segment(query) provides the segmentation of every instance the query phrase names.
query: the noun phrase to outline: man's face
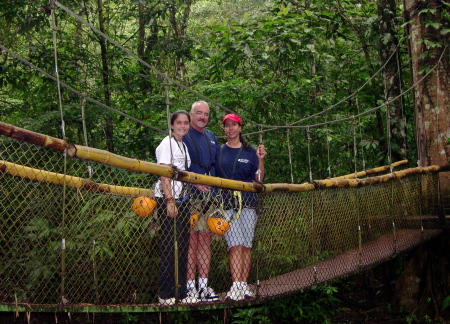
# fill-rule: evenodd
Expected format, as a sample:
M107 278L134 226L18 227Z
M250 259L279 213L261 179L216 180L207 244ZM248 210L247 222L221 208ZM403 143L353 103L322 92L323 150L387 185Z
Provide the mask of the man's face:
M209 119L209 108L205 105L200 103L195 106L194 110L190 113L191 119L191 124L194 128L198 128L202 129L207 126Z

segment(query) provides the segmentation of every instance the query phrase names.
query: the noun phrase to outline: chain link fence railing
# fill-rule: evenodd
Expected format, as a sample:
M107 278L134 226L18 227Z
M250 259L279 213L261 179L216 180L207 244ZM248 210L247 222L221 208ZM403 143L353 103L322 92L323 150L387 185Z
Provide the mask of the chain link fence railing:
M128 170L86 160L68 157L63 151L38 146L2 136L0 140L0 181L1 185L0 206L0 309L4 311L24 310L29 311L68 309L72 311L150 311L173 310L180 306L213 308L261 302L266 298L290 294L300 289L354 272L383 261L438 234L438 172L419 173L365 186L304 191L274 190L259 194L214 188L213 194L194 198L187 194L188 200L183 201L177 196L178 217L171 219L167 218L164 199L153 196L153 187L160 177L152 174ZM190 228L197 218L209 216L211 262L207 285L215 290L218 299L209 302L186 299ZM242 236L248 237L255 228L250 256L247 292L242 299L228 298L233 284L234 263L230 261L228 243L238 226L243 228ZM147 196L158 206L153 210L142 205L143 198L133 207L137 196Z

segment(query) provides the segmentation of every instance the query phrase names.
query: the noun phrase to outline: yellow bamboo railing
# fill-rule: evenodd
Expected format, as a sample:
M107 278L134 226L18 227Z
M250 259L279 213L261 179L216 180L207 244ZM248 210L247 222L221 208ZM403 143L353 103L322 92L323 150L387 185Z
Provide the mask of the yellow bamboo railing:
M2 122L0 122L0 135L2 135L23 141L29 143L60 150L66 149L68 145L66 141L46 135L34 132L21 128Z
M363 179L358 179L360 177L389 170L390 168L405 164L407 160L398 161L389 165L379 167L364 171L357 172L355 177L355 173L329 179L321 180L315 180L309 183L297 184L281 183L265 184L244 182L202 175L186 171L180 171L174 168L150 162L125 157L103 150L77 145L68 145L66 141L41 134L0 122L0 134L34 144L61 150L66 150L69 156L94 161L108 165L134 171L153 174L191 183L196 183L229 189L252 192L266 193L280 191L291 191L300 192L321 189L353 187L357 187L379 183L386 182L393 179L416 173L437 172L449 166L439 166L417 167L387 174ZM104 188L109 185L103 185L98 188Z
M448 171L449 166L437 166L422 167L417 167L403 170L379 176L371 177L363 179L335 179L315 180L309 183L297 184L280 183L272 184L264 184L265 188L265 192L287 191L298 192L311 191L317 189L334 189L338 188L359 187L381 183L383 183L394 179L398 179L409 175L443 171Z
M397 167L401 165L403 165L409 162L408 160L400 160L402 161L395 162L390 165L387 165L378 167L371 169L345 175L331 178L331 179L336 180L341 179L345 179L360 178L368 175L387 171L388 170L392 167L392 168Z
M129 196L152 196L153 194L152 190L140 188L117 186L94 182L88 179L61 174L28 167L21 165L0 160L0 172L6 174L13 176L40 182L58 185L66 185L72 188L81 189L98 193L105 193Z
M133 171L153 174L191 183L199 183L228 189L252 192L260 192L264 191L264 187L258 183L251 183L214 177L210 176L197 174L192 172L180 171L172 167L125 157L102 150L92 148L78 145L70 145L67 149L67 156L85 159Z

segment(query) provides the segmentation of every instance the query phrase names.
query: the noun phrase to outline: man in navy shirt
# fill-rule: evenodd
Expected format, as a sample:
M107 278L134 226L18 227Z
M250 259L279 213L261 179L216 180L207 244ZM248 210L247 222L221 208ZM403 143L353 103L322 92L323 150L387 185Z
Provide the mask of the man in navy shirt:
M211 287L208 287L208 276L210 267L211 257L210 242L211 244L211 233L206 224L206 218L205 211L198 208L199 218L197 223L191 231L189 244L187 278L187 286L190 297L198 298L201 301L213 302L219 300L219 298ZM192 106L190 113L191 120L189 132L183 138L191 158L191 165L188 169L188 171L200 174L215 176L215 171L214 167L216 151L216 146L217 140L213 132L205 128L209 120L209 106L207 102L203 101L196 101ZM195 184L191 191L191 200L204 203L207 199L207 195L211 188L205 185ZM195 276L198 271L198 288L195 284Z

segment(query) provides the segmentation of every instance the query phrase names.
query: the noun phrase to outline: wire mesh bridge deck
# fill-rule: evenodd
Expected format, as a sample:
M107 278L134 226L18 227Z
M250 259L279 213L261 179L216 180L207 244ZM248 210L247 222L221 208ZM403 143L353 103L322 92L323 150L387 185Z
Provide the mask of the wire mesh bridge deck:
M38 133L19 136L6 125L2 125L0 141L0 177L1 185L0 206L2 221L0 225L0 311L141 312L233 307L264 302L269 299L294 293L302 289L356 272L387 260L398 253L412 248L438 235L441 229L438 188L439 184L438 168L415 168L364 179L341 180L328 183L317 181L302 186L273 184L266 184L266 192L259 194L258 219L252 251L253 256L249 284L255 298L238 302L224 300L231 284L226 243L223 237L214 235L211 246L212 258L209 283L220 294L221 300L213 303L179 304L168 306L158 304L158 284L160 256L159 214L155 212L149 217L137 217L131 209L134 197L150 193L152 184L157 180L159 169L154 173L136 171L136 163L122 168L81 158L72 158L65 154L67 146L61 141L47 138L44 142Z

